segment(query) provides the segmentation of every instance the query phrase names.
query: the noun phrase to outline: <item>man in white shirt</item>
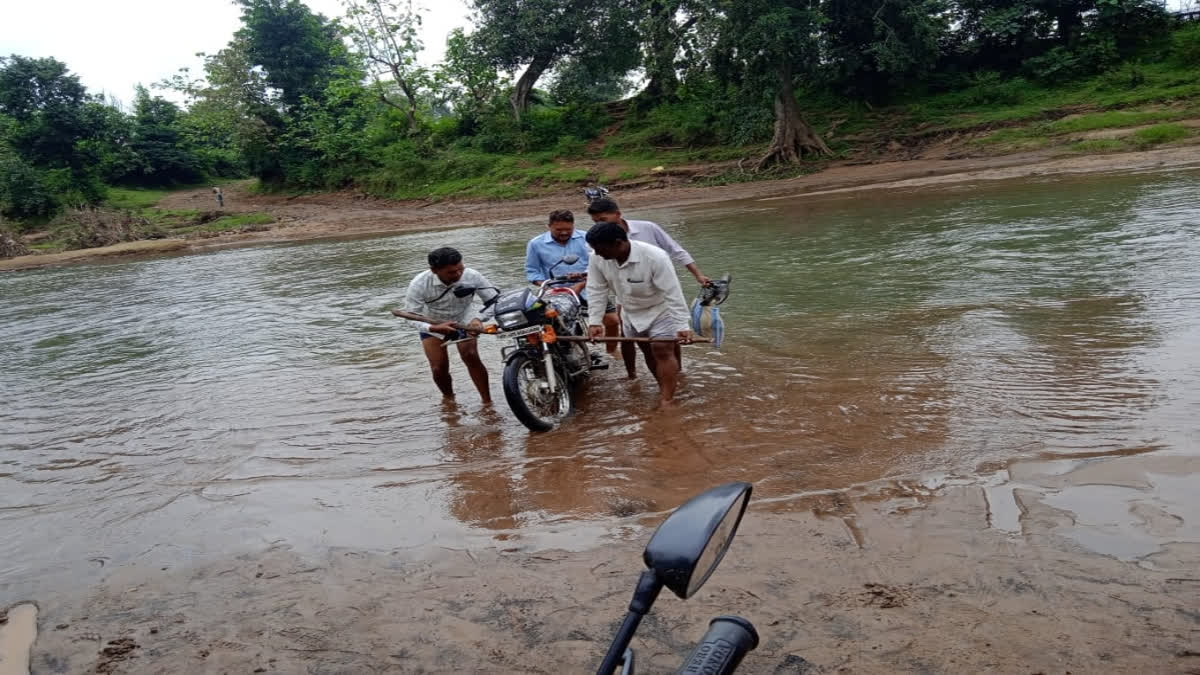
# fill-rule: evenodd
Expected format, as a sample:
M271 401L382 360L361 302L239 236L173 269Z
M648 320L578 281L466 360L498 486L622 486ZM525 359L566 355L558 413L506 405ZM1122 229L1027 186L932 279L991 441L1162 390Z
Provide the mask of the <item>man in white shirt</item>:
M435 324L413 321L409 322L417 331L432 372L433 380L446 399L454 399L448 353L443 343L461 334L454 324L466 324L468 330L482 330L482 320L491 317L492 302L500 293L482 274L473 269L464 267L461 254L453 248L438 248L428 255L429 269L417 275L409 285L406 296L405 309L409 312L424 315L440 322ZM487 371L479 356L476 341L457 342L457 349L484 404L491 405L490 389ZM476 316L471 306L476 297L483 305L483 310Z
M628 234L630 241L638 241L656 246L668 253L673 262L686 267L700 285L707 286L712 280L702 274L692 256L656 223L643 220L628 220L624 219L617 203L611 198L601 198L591 202L588 207L588 212L594 223L607 222L619 223Z
M627 337L667 338L671 341L640 343L647 365L658 382L662 405L672 405L679 369L675 349L678 342L689 343L692 336L689 326L690 314L671 260L663 250L643 242L629 241L628 233L617 223L604 222L594 225L585 238L596 254L589 259L587 291L591 298L601 298L612 292L622 308L623 333ZM589 306L589 335L594 338L604 336L604 306L598 302Z
M594 223L608 222L617 223L628 233L630 241L637 241L655 246L665 251L674 263L684 265L702 287L711 284L711 279L702 274L692 256L656 223L643 220L625 220L617 203L613 199L605 197L593 200L589 203L588 212ZM632 343L622 343L621 350L624 363L630 380L636 377L636 352ZM682 366L681 348L675 347L676 361Z

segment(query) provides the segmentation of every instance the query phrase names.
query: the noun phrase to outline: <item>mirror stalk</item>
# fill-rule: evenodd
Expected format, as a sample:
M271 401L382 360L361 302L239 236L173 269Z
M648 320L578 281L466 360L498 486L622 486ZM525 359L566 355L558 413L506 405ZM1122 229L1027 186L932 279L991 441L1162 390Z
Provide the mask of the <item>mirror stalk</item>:
M649 612L663 586L653 570L644 570L639 577L635 592L629 606L629 610L596 675L612 675L620 664L628 646L644 615Z

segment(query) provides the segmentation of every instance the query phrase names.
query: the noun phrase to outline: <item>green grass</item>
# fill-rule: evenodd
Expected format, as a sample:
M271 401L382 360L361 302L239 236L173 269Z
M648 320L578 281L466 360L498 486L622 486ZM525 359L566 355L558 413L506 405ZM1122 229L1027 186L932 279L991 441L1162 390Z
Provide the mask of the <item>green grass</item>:
M219 232L240 229L249 226L273 224L276 220L270 214L261 212L246 213L224 216L202 226L209 231Z
M913 128L965 129L1043 120L1051 111L1069 109L1092 109L1119 108L1189 99L1200 97L1200 72L1167 60L1140 66L1136 69L1141 81L1133 79L1130 65L1124 65L1096 76L1060 86L1048 86L1020 78L1004 80L983 78L975 85L962 90L929 96L881 110L882 114L907 118ZM1148 119L1133 125L1159 120Z
M1150 127L1140 129L1133 134L1132 140L1134 144L1140 147L1149 147L1185 138L1190 135L1190 130L1185 126L1178 124L1161 124Z
M109 187L105 204L113 208L134 210L152 207L168 195L168 191L150 189Z
M1170 111L1135 111L1114 110L1088 114L1060 120L1047 124L1046 128L1049 133L1056 134L1074 133L1094 130L1144 125L1170 119L1177 114Z

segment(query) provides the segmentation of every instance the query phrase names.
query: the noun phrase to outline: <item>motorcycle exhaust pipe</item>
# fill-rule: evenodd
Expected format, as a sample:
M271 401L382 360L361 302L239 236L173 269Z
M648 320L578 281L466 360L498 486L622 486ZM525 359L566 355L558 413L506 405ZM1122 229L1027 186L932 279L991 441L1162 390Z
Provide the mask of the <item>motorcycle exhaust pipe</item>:
M759 646L759 637L754 627L748 620L735 616L721 616L712 620L708 631L678 671L676 675L728 675L734 672L746 654Z

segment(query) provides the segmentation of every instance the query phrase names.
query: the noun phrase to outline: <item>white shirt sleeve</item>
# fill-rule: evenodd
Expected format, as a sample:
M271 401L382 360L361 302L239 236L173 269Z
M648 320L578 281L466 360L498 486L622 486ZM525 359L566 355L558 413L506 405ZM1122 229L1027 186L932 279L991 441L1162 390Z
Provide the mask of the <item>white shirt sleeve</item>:
M419 275L411 281L406 293L405 310L411 313L422 313L425 308L425 303L423 297L423 291L422 276ZM410 320L407 322L420 332L428 332L431 324L423 322Z
M602 258L597 255L591 255L588 261L588 276L586 284L586 291L589 302L588 311L588 325L602 325L609 291L609 283L602 270L601 264Z
M647 221L648 225L651 229L654 235L655 245L665 251L675 263L684 266L694 263L693 257L667 233L662 227L655 223Z

